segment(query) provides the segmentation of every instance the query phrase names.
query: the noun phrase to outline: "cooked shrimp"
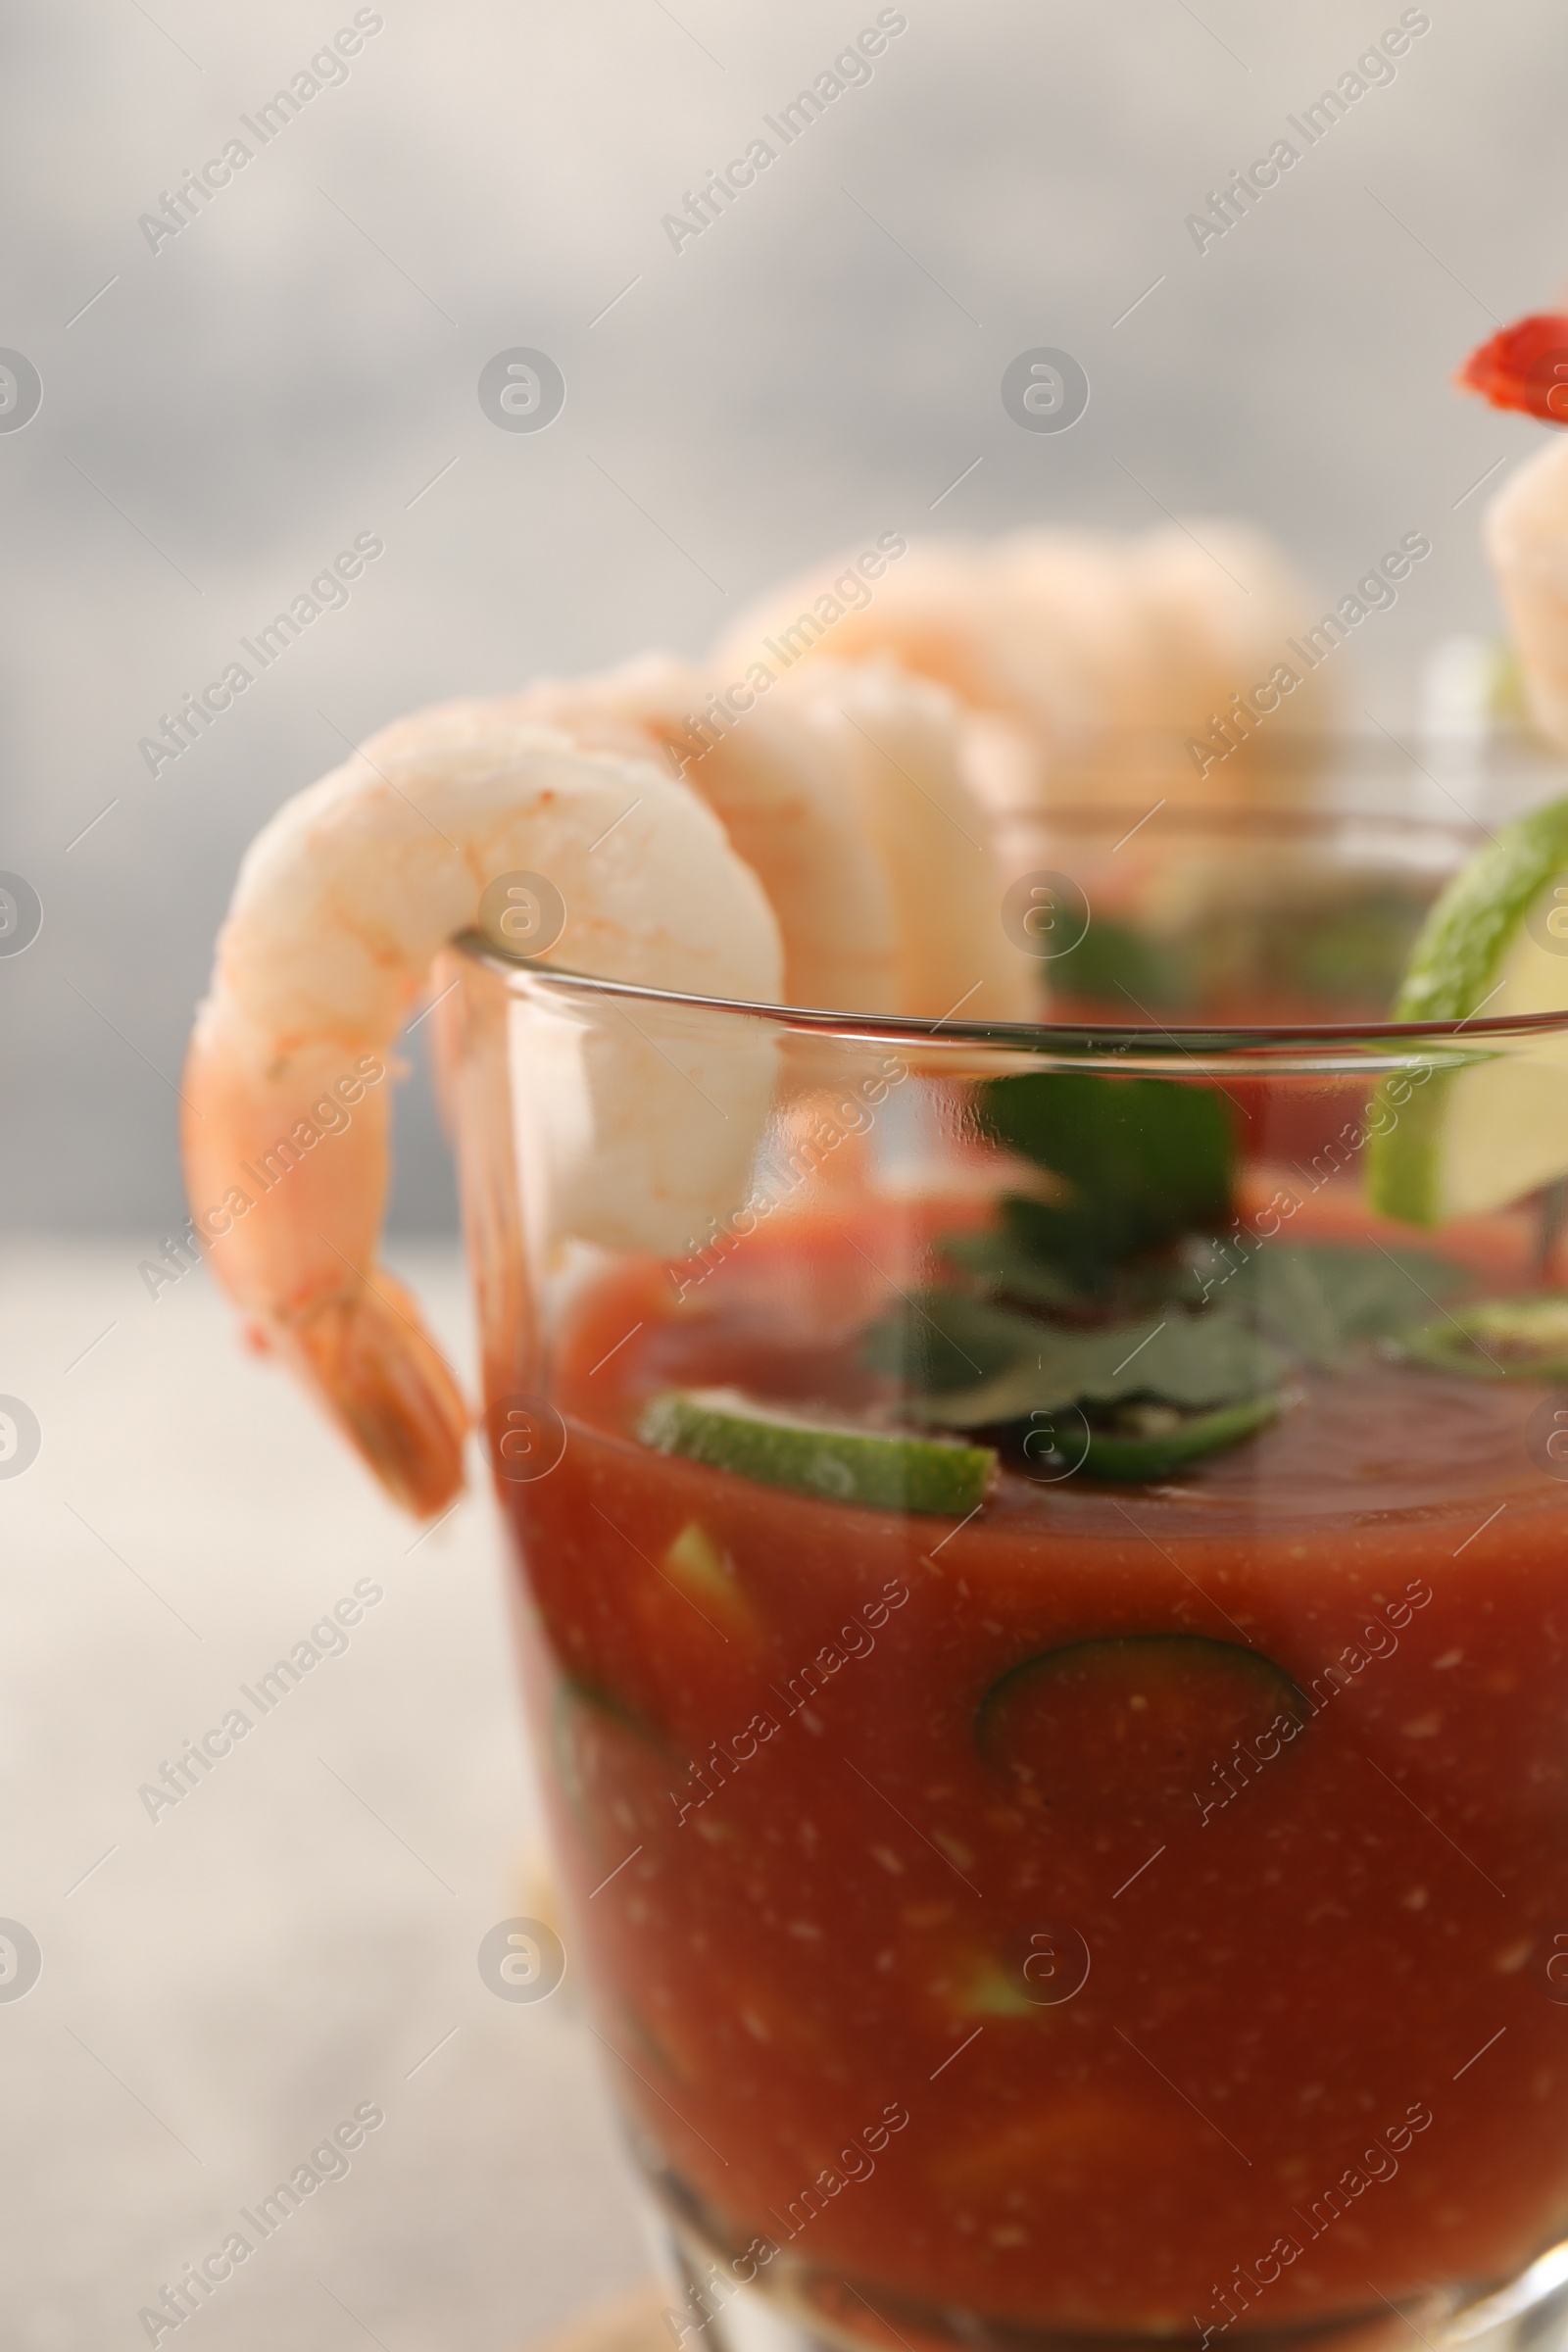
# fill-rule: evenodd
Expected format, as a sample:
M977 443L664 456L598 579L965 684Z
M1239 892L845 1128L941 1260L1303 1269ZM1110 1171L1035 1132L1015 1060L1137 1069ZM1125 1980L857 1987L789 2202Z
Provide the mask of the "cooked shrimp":
M600 676L569 682L542 681L506 706L564 728L584 745L665 758L716 814L737 854L760 879L777 918L783 944L785 1001L796 1005L875 1013L911 1009L900 1001L897 929L892 891L880 853L836 763L795 714L768 702L753 688L724 700L703 673L667 656L651 656Z
M1517 644L1533 709L1542 728L1561 748L1568 751L1568 440L1558 439L1537 450L1506 480L1490 505L1485 525L1487 546ZM1519 410L1548 423L1568 424L1568 316L1535 315L1515 323L1473 353L1459 380L1502 409Z
M1004 544L1004 601L1028 616L1033 638L1049 635L1067 643L1076 674L1092 685L1093 724L1089 740L1067 748L1067 776L1050 781L1052 797L1135 790L1145 777L1184 798L1250 798L1289 766L1295 737L1324 724L1324 687L1289 643L1316 619L1303 589L1269 541L1247 526L1204 517L1189 527L1173 524L1126 541L1101 541L1099 565L1062 548L1063 534L1038 531ZM1267 682L1278 668L1296 679L1265 722L1237 723L1234 703ZM1206 765L1206 753L1226 743L1214 734L1214 720L1225 720L1238 741L1235 753ZM1194 760L1193 744L1204 747L1204 759Z
M990 800L1022 791L1033 805L1165 791L1191 797L1206 783L1190 746L1210 736L1213 721L1283 662L1301 679L1273 723L1215 767L1202 797L1250 791L1277 766L1292 735L1321 721L1321 689L1289 655L1286 641L1314 618L1304 594L1268 542L1238 526L1206 522L1128 540L1098 533L1038 530L992 542L918 544L878 581L861 608L845 610L824 569L770 598L744 618L720 657L733 667L769 641L801 659L859 661L878 651L944 685L993 722L992 756L973 773Z
M1001 917L1004 887L984 811L965 775L963 715L951 694L883 661L851 665L817 664L788 696L815 742L846 779L861 826L879 853L891 884L896 925L898 1007L905 1013L935 1019L1012 1021L1038 1017L1042 988L1039 967L1010 942Z
M1021 710L1027 706L1026 681L1013 676L996 642L987 548L977 543L933 541L915 545L872 586L863 583L865 602L848 606L832 587L833 567L821 565L759 599L740 618L715 655L714 666L728 676L743 675L754 663L801 677L797 664L827 660L839 665L876 657L891 658L906 670L945 685L969 709ZM856 575L839 567L839 582Z
M399 1501L421 1513L439 1510L460 1485L466 1408L414 1302L375 1261L385 1193L390 1088L382 1084L393 1040L444 944L475 923L485 884L514 871L544 875L564 901L565 926L548 960L606 977L698 994L776 1001L782 976L778 931L762 890L697 797L650 763L587 753L550 729L472 716L400 741L394 729L281 809L246 854L186 1064L183 1141L188 1189L217 1274L260 1340L293 1364ZM558 1229L619 1248L678 1250L741 1194L770 1096L771 1048L756 1037L684 1032L662 1052L629 1021L563 1035L559 1112L540 1138Z
M580 744L626 754L662 752L719 817L736 851L763 883L784 938L786 1002L819 1008L941 1017L961 1002L965 1019L1019 1020L1039 1008L1039 972L1010 946L1000 921L1003 887L987 839L987 820L964 776L962 715L951 697L882 662L862 669L817 665L784 691L712 689L702 673L667 657L651 657L595 678L544 682L495 705L456 705L410 718L368 746L416 740L420 729L479 724L486 710L563 726Z
M962 1001L965 1019L1026 1018L1038 1005L1038 975L1008 944L1001 923L1002 885L987 840L987 821L965 776L962 713L952 697L881 661L860 666L819 665L780 693L760 683L770 663L745 688L707 689L701 673L658 658L581 686L536 689L544 710L577 730L593 727L592 706L654 735L723 822L734 846L764 883L783 930L790 1002L829 1008L941 1017Z

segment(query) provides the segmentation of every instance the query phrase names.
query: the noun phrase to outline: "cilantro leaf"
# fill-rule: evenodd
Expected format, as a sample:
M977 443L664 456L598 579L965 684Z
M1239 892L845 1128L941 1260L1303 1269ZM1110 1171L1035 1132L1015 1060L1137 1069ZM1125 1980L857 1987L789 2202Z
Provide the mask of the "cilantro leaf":
M929 1426L979 1428L1075 1404L1089 1407L1144 1396L1184 1408L1213 1407L1256 1396L1277 1386L1288 1360L1271 1341L1229 1316L1169 1310L1162 1319L1112 1323L1087 1329L1053 1324L947 1290L931 1290L911 1296L907 1312L887 1318L867 1335L866 1359L913 1392L903 1409Z
M922 1396L905 1408L929 1425L972 1430L1072 1406L1091 1407L1142 1396L1186 1408L1217 1407L1277 1388L1288 1360L1265 1337L1222 1315L1190 1316L1177 1311L1156 1324L1118 1324L1083 1331L1034 1323L1027 1344L1008 1365L976 1384Z
M1192 1257L1165 1252L1141 1255L1105 1271L1100 1290L1086 1294L1059 1261L1036 1253L1027 1239L1029 1218L1040 1204L1018 1196L1004 1196L999 1203L1002 1225L986 1233L943 1236L935 1245L937 1255L962 1271L983 1295L994 1299L1078 1318L1088 1309L1122 1320L1172 1301L1199 1308L1204 1301L1204 1278L1214 1287L1206 1254L1199 1271ZM1206 1247L1193 1239L1192 1250Z
M970 1383L982 1383L1013 1365L1025 1351L1034 1349L1047 1327L1031 1318L949 1288L910 1293L901 1307L870 1328L864 1344L864 1359L871 1368L894 1377L904 1388L921 1392L961 1389Z
M1357 1345L1395 1333L1430 1315L1431 1308L1465 1288L1465 1278L1446 1261L1428 1252L1259 1240L1242 1259L1235 1245L1211 1241L1193 1245L1187 1253L1200 1292L1212 1307L1265 1330L1312 1367L1330 1371L1342 1365Z
M989 1137L1055 1177L1063 1198L1048 1200L1010 1195L1004 1203L1004 1230L1027 1253L1058 1265L1079 1291L1102 1290L1111 1267L1133 1253L1225 1222L1229 1212L1237 1151L1228 1104L1214 1089L1160 1079L1118 1079L1063 1071L991 1081L979 1090L978 1120Z
M968 1274L990 1296L1049 1308L1070 1308L1081 1303L1081 1295L1056 1266L1022 1248L1006 1229L999 1232L944 1236L937 1246L940 1255Z
M1081 942L1054 964L1053 988L1059 993L1114 1008L1114 1016L1124 1021L1130 1017L1129 1009L1180 1009L1190 1002L1193 992L1180 945L1154 937L1128 924L1097 915Z

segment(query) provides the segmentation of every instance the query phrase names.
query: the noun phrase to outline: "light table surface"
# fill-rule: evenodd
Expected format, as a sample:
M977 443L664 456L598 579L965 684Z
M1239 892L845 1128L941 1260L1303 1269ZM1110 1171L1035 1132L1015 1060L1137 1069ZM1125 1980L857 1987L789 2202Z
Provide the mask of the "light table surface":
M23 1475L0 1479L0 1912L37 1938L43 1973L24 1998L0 2001L0 2176L8 2237L2 2334L9 2352L104 2352L149 2340L137 2312L238 2230L256 2245L176 2335L211 2352L346 2352L374 2338L389 2352L509 2352L647 2274L598 2060L567 1983L536 2005L496 1999L475 1966L479 1940L496 1922L528 1909L541 1834L514 1685L499 1524L481 1475L454 1515L420 1542L279 1370L247 1354L205 1268L149 1297L135 1240L78 1246L9 1241L0 1251L0 1387L37 1414L42 1448ZM468 1381L474 1361L465 1279L456 1248L394 1251ZM386 2118L265 2240L241 2220L365 2105ZM382 1595L265 1714L244 1696L358 1586ZM252 1725L178 1803L151 1808L139 1790L236 1707Z

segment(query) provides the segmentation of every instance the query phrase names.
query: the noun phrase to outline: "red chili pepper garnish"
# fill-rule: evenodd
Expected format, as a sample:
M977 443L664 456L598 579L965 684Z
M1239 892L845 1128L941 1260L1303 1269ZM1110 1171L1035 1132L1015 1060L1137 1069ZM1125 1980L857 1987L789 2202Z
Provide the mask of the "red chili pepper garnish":
M1568 315L1538 313L1515 322L1473 352L1456 379L1462 387L1479 393L1499 408L1520 411L1547 422L1568 424Z

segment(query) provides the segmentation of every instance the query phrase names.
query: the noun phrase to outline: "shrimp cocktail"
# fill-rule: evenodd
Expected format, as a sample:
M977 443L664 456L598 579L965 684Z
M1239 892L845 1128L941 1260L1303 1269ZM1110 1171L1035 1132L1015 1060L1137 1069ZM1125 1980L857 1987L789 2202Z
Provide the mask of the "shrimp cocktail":
M912 2347L1096 2337L1461 2340L1489 2328L1541 2331L1568 2265L1568 800L1491 832L1330 810L1318 687L1280 652L1312 616L1278 557L1238 531L1222 567L1175 545L1033 532L995 547L883 544L764 606L701 670L666 658L405 719L278 814L244 866L187 1076L191 1198L219 1278L403 1503L431 1518L458 1494L471 1412L410 1298L377 1264L390 1090L361 1084L350 1122L326 1114L429 994L458 1142L484 1348L481 1428L512 1554L521 1665L563 1885L560 1927L667 2252L671 2341ZM1554 443L1500 493L1490 539L1542 728L1568 742L1568 449ZM1476 357L1470 381L1548 419L1568 321L1529 321ZM250 1173L284 1138L295 1164L265 1192Z

